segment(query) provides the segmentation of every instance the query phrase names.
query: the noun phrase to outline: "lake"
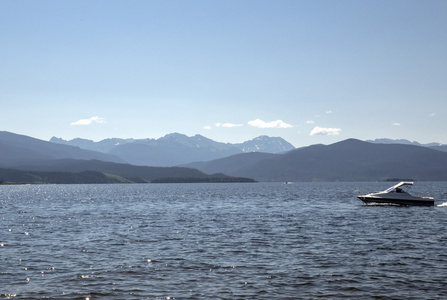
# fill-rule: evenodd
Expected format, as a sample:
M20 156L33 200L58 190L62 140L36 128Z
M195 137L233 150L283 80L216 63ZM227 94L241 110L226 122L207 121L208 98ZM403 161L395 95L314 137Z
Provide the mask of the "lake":
M395 182L356 183L296 183L164 184L70 185L36 185L0 186L0 298L27 299L309 299L445 299L447 294L447 182L415 182L411 194L436 197L439 207L366 206L355 196L360 193L384 190Z

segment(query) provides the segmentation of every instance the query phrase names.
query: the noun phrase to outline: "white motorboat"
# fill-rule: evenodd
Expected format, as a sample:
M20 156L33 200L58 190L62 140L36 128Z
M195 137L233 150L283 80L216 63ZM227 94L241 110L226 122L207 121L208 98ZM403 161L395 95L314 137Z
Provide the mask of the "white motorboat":
M386 204L405 205L428 206L434 206L435 202L434 198L430 197L420 196L413 196L408 193L407 189L413 185L413 182L403 181L385 190L380 192L376 192L358 196L364 203L369 204Z

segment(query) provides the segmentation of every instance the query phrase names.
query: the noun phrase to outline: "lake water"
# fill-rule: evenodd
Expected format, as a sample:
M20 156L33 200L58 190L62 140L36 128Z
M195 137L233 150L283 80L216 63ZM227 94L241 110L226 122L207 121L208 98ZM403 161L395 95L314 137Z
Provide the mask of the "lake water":
M447 299L447 182L417 182L411 193L436 197L440 207L365 206L355 196L361 192L382 190L395 183L318 183L176 184L82 185L40 185L0 186L0 298L29 299L319 299Z

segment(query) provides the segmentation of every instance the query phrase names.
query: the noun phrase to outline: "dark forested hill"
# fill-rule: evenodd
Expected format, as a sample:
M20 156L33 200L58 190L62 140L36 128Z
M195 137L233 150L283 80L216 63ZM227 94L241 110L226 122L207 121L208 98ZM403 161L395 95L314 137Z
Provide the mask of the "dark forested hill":
M0 168L0 184L17 183L41 184L45 183L58 184L78 184L101 183L130 183L130 180L117 176L105 174L100 172L90 171L79 172L75 173L69 172L48 172L26 171Z
M206 174L196 169L181 167L154 167L138 166L93 160L81 160L61 159L63 160L46 161L42 164L23 166L18 167L14 169L0 168L0 183L8 182L23 183L134 183L163 182L253 182L253 180L248 178L236 177L229 176L225 174Z
M170 177L183 178L191 177L196 178L206 178L208 175L196 169L181 167L156 167L138 166L127 164L114 163L95 160L80 160L64 159L62 160L56 160L39 165L31 165L18 167L19 170L54 172L60 172L64 171L69 172L75 172L94 171L121 176L127 178L141 178L145 180L150 181L154 179Z

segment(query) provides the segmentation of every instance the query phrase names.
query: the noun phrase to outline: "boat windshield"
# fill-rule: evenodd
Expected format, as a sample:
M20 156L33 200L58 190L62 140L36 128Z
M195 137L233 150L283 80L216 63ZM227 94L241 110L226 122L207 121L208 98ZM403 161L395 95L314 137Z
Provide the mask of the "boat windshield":
M413 182L400 182L400 183L391 187L384 191L387 193L396 192L406 192L402 190L402 187L406 186L405 187L407 188L412 186Z

